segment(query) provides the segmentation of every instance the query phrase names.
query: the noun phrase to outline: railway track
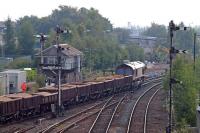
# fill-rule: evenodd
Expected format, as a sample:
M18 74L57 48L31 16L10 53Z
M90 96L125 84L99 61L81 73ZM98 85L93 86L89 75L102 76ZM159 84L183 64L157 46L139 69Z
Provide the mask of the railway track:
M105 109L105 108L99 112L95 120L89 130L88 133L100 133L107 132L107 130L109 127L111 123L115 113L119 106L124 100L127 96L127 94L126 94L121 98L120 99L116 105L110 108ZM106 127L107 125L107 128L98 128L101 127Z
M107 100L90 107L67 118L46 128L45 130L39 132L42 133L47 133L51 132L54 133L58 132L56 133L61 133L66 131L75 126L76 126L76 124L94 115L98 114L98 112L104 109L114 105L117 103L117 99L112 96L111 98L107 99Z
M165 108L164 109L162 104L165 100L166 93L163 89L159 90L156 94L156 96L154 96L149 104L148 111L146 118L146 128L144 127L146 133L158 133L165 132L166 128L165 130L167 123L168 125L168 120L165 118L168 118L168 114ZM162 112L165 112L165 114L160 113Z
M146 127L147 123L146 119L147 119L149 105L151 101L156 94L160 89L160 86L159 88L157 87L161 84L159 83L155 85L147 90L141 95L140 96L135 103L132 109L128 124L127 130L126 133L146 133Z
M147 120L149 109L150 104L152 101L152 100L158 92L160 89L160 88L156 90L151 97L148 102L146 108L144 118L143 131L145 133L147 132Z
M152 82L154 83L157 82L161 81L163 78L161 77L156 77L158 78L153 78L145 80L143 84L141 85L144 86L145 86Z
M103 105L101 105L105 102L101 102L98 104L90 107L71 116L66 118L63 120L52 125L48 127L43 130L39 131L39 133L56 132L63 132L74 126L79 122L85 119L86 119L91 116L98 113L101 109L105 108L105 107L107 103L111 99L107 99L109 100ZM161 80L159 79L155 79L154 81L152 80L144 84L144 86L145 86L153 82ZM69 124L64 124L66 125L62 127L63 123L67 123ZM89 112L87 111L91 111L90 113L87 114L86 112ZM91 110L95 110L94 111L93 113ZM113 103L112 105L114 105ZM63 128L64 127L66 128ZM60 130L61 129L63 130Z
M32 127L22 128L14 132L15 133L25 133L34 128L36 127L34 126L30 126Z
M140 92L141 91L140 93L136 94L137 96L133 93L125 93L127 94L122 97L121 96L119 101L118 99L118 103L114 104L111 106L107 108L103 108L99 111L97 116L95 116L95 118L90 117L89 119L83 121L76 125L76 127L72 128L70 129L72 130L62 130L62 132L66 132L75 133L79 132L88 133L100 133L117 132L115 127L117 127L118 132L125 132L128 124L128 120L129 116L131 113L132 106L135 102L138 96L139 98L144 91L147 93L149 91L145 91L146 89L142 90L141 88ZM159 83L153 86L149 89L148 90L152 89L158 85L161 83ZM123 122L123 121L125 117L127 118L127 122ZM118 129L122 129L123 130L118 130ZM127 105L128 102L128 107Z
M99 113L95 119L90 118L90 120L87 120L83 122L76 127L72 129L67 131L67 132L74 133L80 132L89 133L106 133L119 132L121 133L126 132L126 127L127 129L129 115L131 114L131 111L133 103L136 103L136 99L145 93L145 94L152 89L153 89L159 85L160 83L153 85L152 87L143 93L142 92L137 94L138 95L133 95L133 93L128 93L123 97L119 100L118 104L115 105L101 111ZM88 126L88 125L92 125L93 126Z
M133 97L133 95L128 95L124 101L117 109L113 114L113 116L107 128L106 133L110 133L117 132L124 133L128 132L129 128L126 126L130 124L128 123L131 118L134 106L136 106L142 98L143 97L149 93L150 91L155 89L160 83L157 83L142 93L138 93L137 95ZM138 106L140 106L139 104Z

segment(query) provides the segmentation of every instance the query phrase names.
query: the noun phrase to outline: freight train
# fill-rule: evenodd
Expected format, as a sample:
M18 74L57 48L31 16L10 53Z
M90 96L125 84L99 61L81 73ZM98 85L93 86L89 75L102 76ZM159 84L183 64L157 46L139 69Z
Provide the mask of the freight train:
M102 97L129 90L137 88L141 83L144 79L143 73L145 65L141 63L133 63L132 64L125 63L129 65L124 64L116 68L116 73L121 75L114 75L103 77L96 78L95 80L90 81L86 81L78 83L70 83L61 85L62 99L62 103L64 107L68 107L70 104L74 104L86 101L90 99L96 99ZM51 111L52 107L53 106L57 105L58 99L57 87L52 87L48 87L40 88L39 92L30 94L26 93L21 93L11 94L0 96L0 123L5 123L14 120L18 120L29 117L42 114Z

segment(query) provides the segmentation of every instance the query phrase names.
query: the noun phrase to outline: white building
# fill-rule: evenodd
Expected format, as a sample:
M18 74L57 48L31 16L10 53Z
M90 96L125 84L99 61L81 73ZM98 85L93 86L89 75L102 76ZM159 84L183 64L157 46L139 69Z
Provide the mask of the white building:
M0 93L3 94L9 94L14 93L21 92L21 86L23 82L26 82L26 73L25 71L15 70L5 70L7 71L0 72L0 88L1 86L0 90L1 89Z

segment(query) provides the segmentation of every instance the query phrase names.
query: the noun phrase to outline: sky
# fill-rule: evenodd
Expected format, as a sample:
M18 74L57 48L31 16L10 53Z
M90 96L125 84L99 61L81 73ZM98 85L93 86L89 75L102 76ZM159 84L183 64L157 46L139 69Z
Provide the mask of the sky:
M100 14L109 19L115 27L123 27L127 26L129 21L134 26L149 26L153 22L160 24L168 25L169 21L172 20L176 23L184 22L186 25L191 26L200 25L200 0L1 0L0 13L0 21L6 20L8 16L13 20L15 20L26 15L35 15L39 17L43 17L51 14L52 10L57 9L59 5L63 5L75 7L79 8L84 7L88 9L92 7L98 10Z

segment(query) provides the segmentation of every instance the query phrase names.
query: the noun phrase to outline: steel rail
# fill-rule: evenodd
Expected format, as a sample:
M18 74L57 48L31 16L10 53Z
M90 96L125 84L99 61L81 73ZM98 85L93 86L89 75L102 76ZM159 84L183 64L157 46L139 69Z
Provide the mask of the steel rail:
M105 108L108 103L104 105L99 112L95 120L90 128L91 129L87 132L90 133L91 133L97 121Z
M125 98L127 95L125 95L125 96L121 98L119 102L115 108L115 109L112 115L106 130L106 133L108 133L109 129L114 117L119 106Z
M138 103L145 94L155 87L161 84L162 83L158 83L154 85L147 90L141 95L139 97L136 101L136 102L133 107L131 113L131 115L130 115L128 124L127 131L126 133L129 133L130 131L131 124L132 120L133 114L137 105L138 105Z
M102 109L98 110L89 115L77 120L77 121L74 122L68 125L64 128L57 132L58 133L64 133L65 132L78 123L86 119L87 118L88 118L98 113L98 112ZM118 103L118 102L119 101L115 102L106 106L105 108L107 108L114 105Z
M155 96L157 93L161 88L160 88L156 90L149 100L146 107L144 118L143 132L144 133L146 133L147 122L147 118L149 109L149 106L152 100Z
M101 102L92 106L88 108L73 115L68 117L61 121L49 126L43 130L41 131L38 132L40 133L47 133L51 131L53 129L66 122L67 121L72 119L90 110L91 110L96 107L104 103L105 101L104 101L102 102ZM106 100L106 102L112 99L113 97L112 95L112 97L107 100Z
M95 120L89 130L88 133L91 133L94 129L95 125L99 119L101 115L105 108L106 107L102 108L100 112L98 114ZM123 100L125 98L126 94L119 100L119 101L116 107L115 108L114 112L113 113L117 110L116 109ZM112 117L111 118L112 120Z
M27 128L21 129L20 129L14 132L15 133L24 133L36 127L37 126L32 126Z
M154 82L162 80L162 78L157 78L152 80L151 80L142 84L142 86L148 85L148 84L153 82L154 84Z

